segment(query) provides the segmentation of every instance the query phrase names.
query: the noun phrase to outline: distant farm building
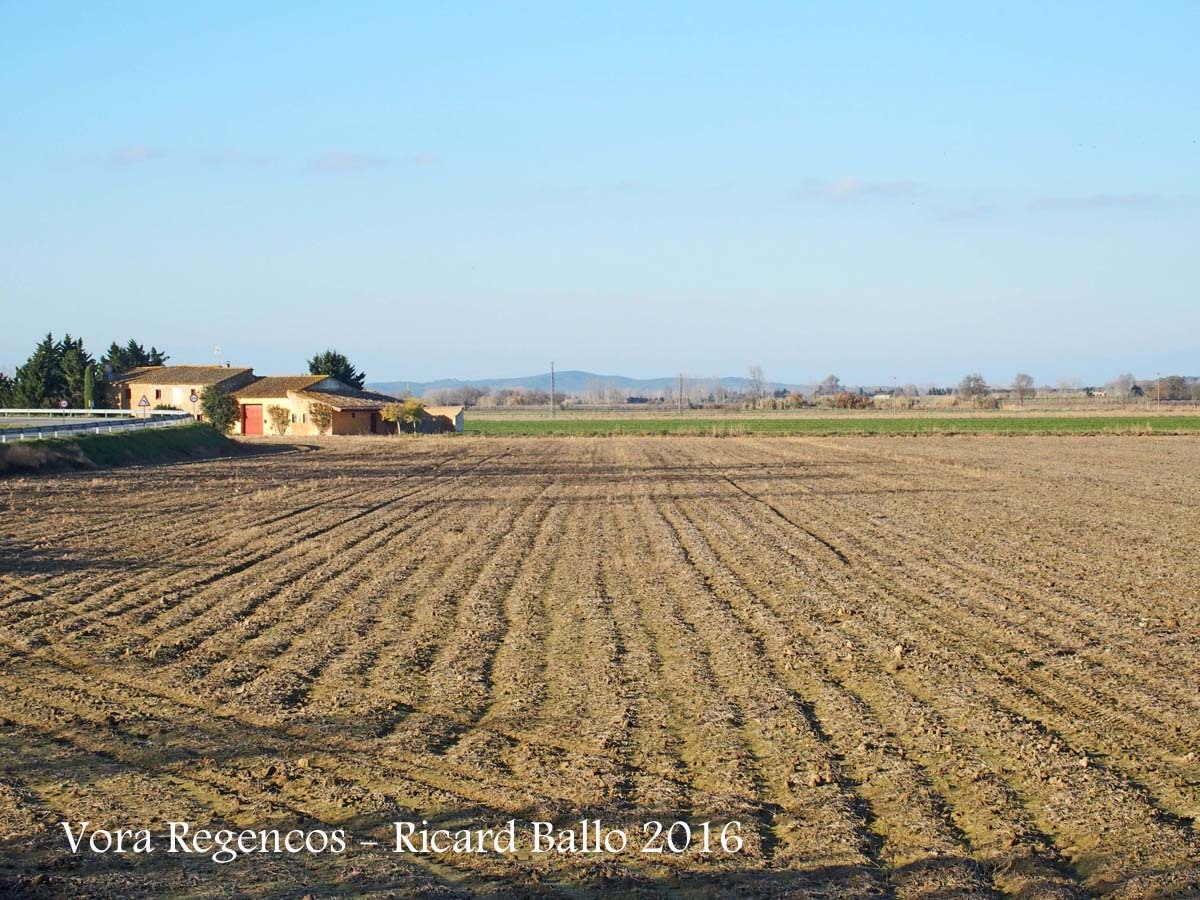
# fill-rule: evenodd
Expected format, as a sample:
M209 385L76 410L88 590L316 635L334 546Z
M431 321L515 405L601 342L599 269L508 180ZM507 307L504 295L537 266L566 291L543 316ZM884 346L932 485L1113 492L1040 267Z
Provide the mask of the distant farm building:
M435 428L435 430L452 430L460 433L464 431L464 406L437 406L427 407L426 411L435 424L439 418L444 418L454 428Z
M190 412L202 421L200 398L206 388L217 388L234 396L240 410L232 432L236 434L251 435L289 434L314 436L323 432L314 419L314 410L327 406L330 423L323 433L340 435L396 433L396 424L383 421L381 414L384 406L398 401L393 396L358 389L328 375L256 376L251 368L233 368L226 366L160 366L137 368L111 378L108 383L108 406L135 411L167 406ZM464 406L439 406L426 408L428 415L418 430L426 432L464 431Z
M384 406L394 399L389 396L357 389L330 376L262 376L233 391L239 406L239 416L233 433L248 435L278 434L315 435L322 432L314 420L314 409L320 406L328 407L331 412L330 423L325 434L382 434L388 429L380 414ZM273 407L283 410L283 430L279 429L272 414Z
M190 412L200 418L198 398L205 388L215 387L232 392L253 381L255 377L251 368L232 368L225 366L152 366L136 368L112 377L108 382L107 402L110 408L148 411L156 407L167 406ZM197 399L194 403L191 398L194 394Z

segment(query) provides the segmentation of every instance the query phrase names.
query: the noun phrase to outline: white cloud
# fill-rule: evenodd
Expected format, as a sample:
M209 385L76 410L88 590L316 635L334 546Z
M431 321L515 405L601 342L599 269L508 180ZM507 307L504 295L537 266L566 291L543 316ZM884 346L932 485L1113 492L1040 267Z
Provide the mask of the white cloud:
M346 151L331 151L323 154L314 161L313 168L318 171L328 173L339 173L379 169L388 165L390 161L385 157Z
M163 151L143 145L130 145L114 151L108 156L108 160L111 164L119 166L132 166L142 164L162 158L165 154Z

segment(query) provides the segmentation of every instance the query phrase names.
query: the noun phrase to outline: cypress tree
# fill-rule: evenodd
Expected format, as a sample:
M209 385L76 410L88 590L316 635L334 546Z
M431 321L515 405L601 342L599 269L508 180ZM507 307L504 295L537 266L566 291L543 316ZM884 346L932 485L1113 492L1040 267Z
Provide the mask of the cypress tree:
M94 374L95 368L94 364L89 364L86 368L84 373L83 388L83 398L84 408L90 409L95 407L95 378Z

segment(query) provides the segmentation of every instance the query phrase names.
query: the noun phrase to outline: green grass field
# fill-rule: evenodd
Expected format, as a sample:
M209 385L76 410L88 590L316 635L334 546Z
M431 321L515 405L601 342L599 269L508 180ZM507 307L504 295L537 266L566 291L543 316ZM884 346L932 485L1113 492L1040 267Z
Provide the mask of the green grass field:
M987 434L1006 435L1037 434L1165 434L1200 433L1200 416L1022 416L915 418L751 418L723 419L711 418L605 419L566 418L526 420L472 418L468 415L466 431L485 435L528 436L670 435L734 436L755 434L774 435L873 435Z

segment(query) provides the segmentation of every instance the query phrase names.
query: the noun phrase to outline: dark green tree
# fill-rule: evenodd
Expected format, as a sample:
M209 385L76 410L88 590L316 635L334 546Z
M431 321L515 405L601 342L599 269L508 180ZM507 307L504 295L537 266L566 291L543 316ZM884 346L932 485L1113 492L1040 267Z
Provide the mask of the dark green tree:
M134 339L130 339L126 345L122 346L113 341L100 361L101 365L111 370L114 374L124 372L137 367L146 366L158 366L165 365L169 357L153 346L148 351Z
M200 405L202 414L205 420L222 433L228 433L237 420L239 411L236 399L229 393L215 386L207 386L202 392L200 398Z
M12 398L13 390L13 380L6 372L0 372L0 408L13 406Z
M114 374L119 374L132 368L128 363L128 357L123 348L115 342L112 342L107 350L101 358L101 365Z
M44 408L54 404L65 395L61 364L60 345L55 342L51 334L47 334L45 338L39 343L26 363L17 369L13 382L12 397L13 405L19 408Z
M72 408L82 408L85 404L85 383L87 375L93 364L92 358L84 348L82 339L73 339L68 333L58 344L59 365L62 379L63 396Z
M332 376L349 385L362 389L365 383L365 373L358 372L345 355L333 349L328 349L308 360L309 373L313 375L323 375Z

